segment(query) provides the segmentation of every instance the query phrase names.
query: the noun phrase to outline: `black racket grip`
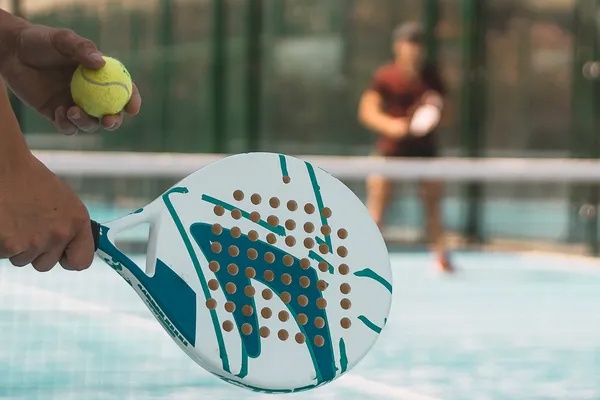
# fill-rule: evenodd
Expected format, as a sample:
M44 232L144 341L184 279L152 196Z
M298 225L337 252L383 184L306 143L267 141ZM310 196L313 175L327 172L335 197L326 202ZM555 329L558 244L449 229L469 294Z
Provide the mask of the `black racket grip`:
M91 227L94 243L94 251L97 251L99 246L100 225L96 222L92 220L91 221Z

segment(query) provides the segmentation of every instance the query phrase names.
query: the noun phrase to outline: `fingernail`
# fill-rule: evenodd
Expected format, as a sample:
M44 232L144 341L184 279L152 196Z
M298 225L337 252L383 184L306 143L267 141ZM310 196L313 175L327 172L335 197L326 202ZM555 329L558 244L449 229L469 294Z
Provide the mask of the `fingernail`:
M75 120L79 120L81 116L79 112L74 112L71 116L71 118Z
M92 53L88 56L92 59L96 61L104 61L102 56L98 53Z

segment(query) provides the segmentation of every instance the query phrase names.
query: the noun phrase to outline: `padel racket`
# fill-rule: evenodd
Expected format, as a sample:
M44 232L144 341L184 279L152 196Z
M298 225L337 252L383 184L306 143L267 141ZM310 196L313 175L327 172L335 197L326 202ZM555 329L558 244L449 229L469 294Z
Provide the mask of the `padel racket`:
M363 204L347 186L321 169L294 157L270 153L250 153L225 157L202 168L181 181L145 207L119 219L101 225L93 222L97 254L127 281L174 340L196 363L227 382L260 392L292 392L316 388L337 378L355 366L372 348L385 324L391 307L392 277L388 252L381 234ZM150 224L146 266L137 265L114 245L117 233L141 224Z

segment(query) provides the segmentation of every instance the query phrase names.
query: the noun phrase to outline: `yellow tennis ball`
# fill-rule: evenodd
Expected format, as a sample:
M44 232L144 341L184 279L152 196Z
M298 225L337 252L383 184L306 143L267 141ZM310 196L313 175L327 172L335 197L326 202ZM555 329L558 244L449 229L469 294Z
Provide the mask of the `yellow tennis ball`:
M132 92L132 80L130 75L124 65L119 61L111 57L103 56L106 63L103 67L97 70L92 70L84 68L80 65L73 74L70 86L71 94L75 104L82 108L86 113L94 117L100 118L106 115L112 115L120 113L131 98Z

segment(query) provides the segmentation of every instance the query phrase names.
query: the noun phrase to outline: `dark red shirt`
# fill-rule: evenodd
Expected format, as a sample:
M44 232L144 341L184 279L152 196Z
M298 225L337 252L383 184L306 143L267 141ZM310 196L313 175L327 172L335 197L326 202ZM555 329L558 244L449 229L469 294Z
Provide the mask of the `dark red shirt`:
M424 67L420 76L410 76L406 74L393 63L388 63L377 70L372 78L371 89L377 92L383 99L383 111L390 116L401 118L410 117L420 103L420 99L427 91L434 90L442 95L446 93L442 80L435 68L428 66ZM377 145L381 153L388 155L407 155L406 147L413 144L418 147L434 146L433 135L428 135L422 138L416 138L408 137L404 139L397 140L381 136L378 139Z

